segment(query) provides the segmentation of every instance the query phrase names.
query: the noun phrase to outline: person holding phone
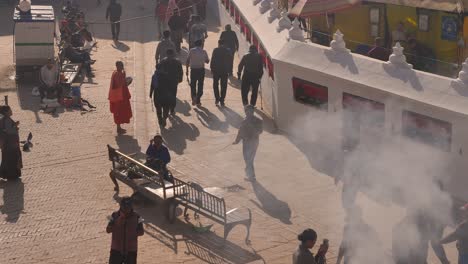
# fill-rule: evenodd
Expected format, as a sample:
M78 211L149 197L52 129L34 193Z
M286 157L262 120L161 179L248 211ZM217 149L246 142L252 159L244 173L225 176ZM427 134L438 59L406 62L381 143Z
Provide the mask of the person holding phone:
M132 200L130 197L123 197L120 202L120 209L111 215L106 230L107 233L112 233L112 239L109 264L137 264L137 257L138 237L144 235L143 220L133 209Z

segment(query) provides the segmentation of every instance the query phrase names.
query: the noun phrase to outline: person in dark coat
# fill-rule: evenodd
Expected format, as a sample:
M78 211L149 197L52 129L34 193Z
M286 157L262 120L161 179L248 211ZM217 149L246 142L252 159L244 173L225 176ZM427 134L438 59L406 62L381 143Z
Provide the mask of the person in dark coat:
M197 12L201 19L201 20L205 20L206 18L206 12L207 4L207 0L198 0L198 2L196 4L196 8Z
M179 13L178 9L176 9L173 14L168 21L168 25L170 29L171 33L171 38L176 48L178 54L181 50L181 44L183 41L183 36L186 28L186 24L184 19Z
M107 8L106 13L106 20L108 20L108 18L111 23L111 29L113 40L118 41L119 37L120 29L120 20L122 12L122 8L120 4L115 1L117 0L110 0L110 2Z
M248 54L244 55L238 67L238 79L242 78L241 89L242 101L244 106L249 105L248 95L251 90L251 96L250 105L255 107L257 99L258 94L258 90L263 73L263 60L260 54L259 54L255 45L251 45Z
M298 248L295 252L294 252L292 260L293 259L292 263L295 264L316 264L316 262L314 256L310 250L311 249L313 248L316 242L317 238L317 233L312 229L306 229L299 235L298 236L298 240L302 242L301 243Z
M182 63L176 58L175 51L171 49L168 49L166 54L166 58L161 61L161 68L167 75L167 82L169 93L170 91L169 111L171 115L175 115L175 111L177 95L178 85L182 82L183 78L183 70Z
M218 47L214 49L212 55L212 59L210 65L213 77L213 85L215 100L215 105L218 106L219 102L223 106L225 106L225 100L227 89L227 82L229 69L229 65L225 63L230 60L231 56L230 50L225 47L223 38L218 41ZM221 92L220 94L219 86L221 83Z
M138 237L144 235L143 220L133 209L131 197L123 197L120 203L120 209L111 215L105 232L112 234L112 240L109 260L109 264L137 264Z
M238 53L239 47L239 42L236 33L231 29L231 25L229 24L225 26L225 31L222 32L220 38L224 40L224 43L227 48L231 51L231 57L229 61L229 75L231 75L232 77L233 72L233 68L234 56L237 51Z
M2 156L0 168L0 178L11 180L17 180L21 175L21 170L23 166L22 161L22 155L20 147L18 128L19 124L19 121L14 121L11 117L13 113L9 106L0 106L0 144Z
M161 128L165 128L166 124L167 117L168 117L171 104L171 94L169 90L169 85L168 76L167 72L163 71L161 64L157 64L155 72L152 78L150 90L150 98L153 98L155 107L157 112L158 122Z

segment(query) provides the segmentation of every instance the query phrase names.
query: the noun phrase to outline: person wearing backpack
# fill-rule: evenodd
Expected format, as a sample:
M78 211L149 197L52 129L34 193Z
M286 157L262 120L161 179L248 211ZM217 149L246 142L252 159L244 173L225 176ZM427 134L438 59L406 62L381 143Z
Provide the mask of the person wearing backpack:
M0 140L3 143L0 143L2 152L2 158L0 168L0 178L8 180L16 180L21 177L22 161L22 155L20 147L19 133L19 121L14 121L11 117L13 114L11 108L8 106L0 106Z

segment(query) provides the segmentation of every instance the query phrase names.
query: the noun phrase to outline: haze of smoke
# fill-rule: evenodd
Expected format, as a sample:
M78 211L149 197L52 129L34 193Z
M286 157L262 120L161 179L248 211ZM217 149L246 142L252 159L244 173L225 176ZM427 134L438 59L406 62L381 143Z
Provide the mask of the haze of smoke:
M351 118L347 112L328 113L315 110L294 120L291 124L289 131L294 140L299 142L311 161L314 168L337 179L343 181L343 207L350 212L354 211L356 195L360 192L383 205L396 204L406 209L407 216L423 213L425 218L442 223L451 223L451 197L440 189L440 184L446 176L444 172L448 163L447 156L441 151L430 146L415 142L400 134L391 135L383 127L379 128L375 121L382 117L381 113L367 109L360 117L361 124L360 143L353 151L343 153L342 146L344 141L343 133L346 129L343 125L344 118ZM357 259L352 260L357 263L374 264L377 259L381 263L389 262L388 253L384 254L384 249L377 250L376 245L380 245L379 240L392 240L392 237L378 238L372 238L371 232L367 231L359 224L350 224L349 236L355 247L359 247L355 254ZM410 218L413 222L410 229L401 237L395 237L393 243L405 245L407 252L421 250L418 243L423 236L418 228L418 223ZM348 214L347 223L365 222L358 214Z

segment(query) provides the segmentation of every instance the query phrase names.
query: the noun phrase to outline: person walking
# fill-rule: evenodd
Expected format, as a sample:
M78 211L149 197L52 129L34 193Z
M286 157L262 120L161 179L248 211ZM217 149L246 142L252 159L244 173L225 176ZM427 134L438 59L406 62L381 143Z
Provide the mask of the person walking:
M202 48L203 42L202 40L196 40L194 48L190 49L186 63L186 71L188 76L189 68L190 66L190 81L192 101L192 105L201 106L201 98L203 94L203 90L205 74L205 69L204 63L208 64L210 61L207 52Z
M160 62L161 68L167 75L167 85L170 97L169 98L169 112L171 115L175 115L175 110L177 99L177 94L178 86L183 80L183 70L182 63L176 57L175 53L173 49L169 49L166 53L166 58Z
M183 38L186 26L185 22L182 16L180 16L178 9L176 9L171 17L169 18L168 23L169 28L171 32L171 39L173 42L176 48L176 52L180 54L181 48L181 43L183 42Z
M215 104L217 107L220 103L224 108L225 104L225 100L227 89L227 82L229 69L229 65L225 63L230 60L231 54L230 50L225 47L225 42L222 38L218 42L218 47L213 50L211 62L210 66L213 77L213 85L215 100ZM221 84L221 91L218 89Z
M156 1L155 12L155 19L157 23L159 38L160 40L163 36L163 32L166 30L167 26L168 14L169 16L168 9L168 0L158 0Z
M263 125L261 120L254 115L254 107L250 106L245 107L246 118L242 123L240 127L236 138L233 144L237 144L242 140L243 157L246 165L245 169L246 175L246 180L251 181L255 181L256 179L254 165L254 161L259 144L259 137L263 130Z
M316 242L317 238L317 233L312 229L307 229L302 232L302 233L298 235L298 239L301 243L298 248L294 253L292 259L292 263L295 264L316 264L316 262L314 256L310 250L313 248Z
M115 1L117 0L110 0L110 2L107 8L106 13L106 20L109 20L111 23L111 27L112 37L114 41L118 41L120 32L120 20L122 12L122 8L120 4Z
M163 38L158 44L156 50L155 56L156 64L158 64L161 60L165 58L169 49L175 50L176 47L175 46L170 37L171 33L171 32L167 30L163 32Z
M460 209L463 215L463 221L457 227L454 231L445 237L440 241L440 244L445 244L457 241L457 247L459 255L458 258L458 264L468 264L468 204L466 204Z
M120 209L117 211L112 213L106 229L106 233L112 233L111 252L110 250L109 264L137 264L138 237L144 235L143 220L138 214L134 212L131 197L123 197L120 203Z
M200 17L201 20L204 21L206 20L206 16L207 0L198 0L197 4L196 2L196 7L197 13Z
M231 51L231 57L229 61L229 75L233 76L233 68L234 56L237 51L238 53L239 46L239 42L236 33L231 29L231 25L227 24L225 27L225 31L222 32L220 38L224 40L224 43L227 48Z
M151 85L150 90L150 98L153 98L154 104L157 114L158 122L161 128L166 128L166 121L169 114L170 106L170 98L171 96L169 91L168 82L168 73L161 70L161 64L157 64L156 69L152 77Z
M258 94L258 90L263 73L263 61L262 56L258 54L257 47L251 44L248 54L244 55L238 67L238 79L242 78L241 87L241 91L242 101L244 106L249 105L248 95L251 90L251 96L250 105L255 107L257 99Z
M22 161L22 153L20 148L19 133L19 121L15 121L10 117L13 115L12 110L9 106L0 106L0 146L2 155L1 157L0 174L0 178L8 180L16 180L21 177L21 170L23 166Z
M117 60L116 65L116 69L112 74L108 98L110 102L110 110L113 115L115 124L117 125L117 133L122 134L127 131L121 127L121 124L125 124L129 123L132 116L132 111L130 101L131 96L128 87L126 75L123 62Z
M202 42L201 47L203 47L205 39L208 37L207 29L206 25L202 23L201 18L198 16L193 16L194 22L194 24L190 27L189 36L189 44L190 48L194 47L196 41L200 41Z

